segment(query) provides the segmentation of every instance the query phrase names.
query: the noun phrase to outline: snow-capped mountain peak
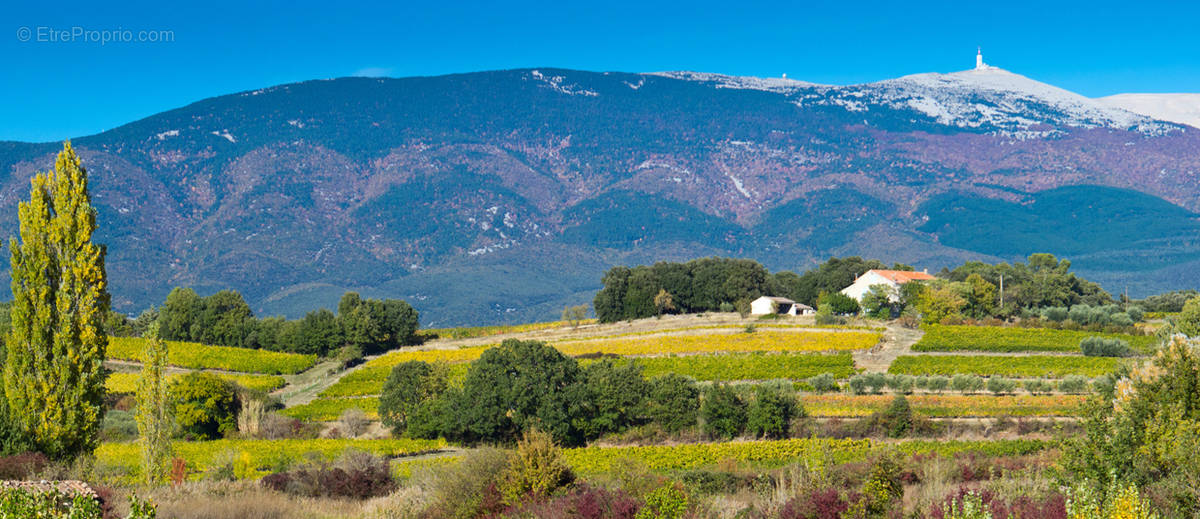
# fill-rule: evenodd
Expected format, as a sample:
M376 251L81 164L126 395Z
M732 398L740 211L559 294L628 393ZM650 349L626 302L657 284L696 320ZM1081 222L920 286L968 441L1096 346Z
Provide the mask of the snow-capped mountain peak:
M1001 133L1032 136L1055 134L1056 130L1037 130L1040 125L1092 128L1136 129L1140 131L1159 132L1165 128L1148 117L1103 104L1084 96L996 67L984 66L979 68L951 73L924 73L846 88L868 94L877 102L893 108L908 108L927 115L946 125L975 128L992 128Z

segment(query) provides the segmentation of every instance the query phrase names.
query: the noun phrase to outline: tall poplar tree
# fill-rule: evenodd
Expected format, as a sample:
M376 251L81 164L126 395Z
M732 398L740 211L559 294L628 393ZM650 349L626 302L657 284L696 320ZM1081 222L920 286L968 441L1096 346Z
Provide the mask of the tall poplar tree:
M110 305L104 263L105 249L91 242L96 228L96 212L89 199L87 175L68 140L57 157L53 172L38 174L32 179L30 201L19 203L20 239L11 241L11 285L14 298L11 310L12 326L6 340L7 354L4 370L4 391L15 423L37 448L53 458L70 458L95 449L102 417L105 373L102 365L108 343L102 327Z
M167 462L171 455L171 437L173 426L168 399L168 388L165 378L165 369L168 357L168 345L159 335L158 324L153 324L148 332L142 370L137 393L137 410L136 419L140 435L143 474L147 483L153 484L162 481L166 475Z

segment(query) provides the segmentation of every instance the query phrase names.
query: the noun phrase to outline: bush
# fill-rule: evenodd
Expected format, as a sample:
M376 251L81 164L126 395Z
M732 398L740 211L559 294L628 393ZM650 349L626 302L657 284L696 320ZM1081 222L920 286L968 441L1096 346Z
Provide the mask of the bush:
M775 439L787 437L789 426L797 404L793 396L778 388L773 388L765 385L761 385L756 388L756 399L750 406L747 415L747 428L755 437Z
M696 424L700 405L700 391L693 380L676 374L667 374L655 378L650 381L649 402L649 415L652 420L657 423L667 432L673 433Z
M887 385L888 379L887 375L880 373L868 373L864 375L866 384L870 389L872 393L881 393L883 389Z
M510 458L504 451L489 447L470 450L459 463L432 468L428 475L431 498L431 505L419 516L434 517L468 518L485 516L499 512L503 509L501 496L496 484L508 470Z
M563 518L584 519L634 519L642 504L641 501L622 490L611 490L601 487L593 487L582 484L565 494L546 501L532 501L523 503L506 511L502 517L508 517L524 519L559 519Z
M839 391L840 389L833 375L829 373L825 373L807 379L807 383L817 392L822 393Z
M1089 380L1087 377L1076 375L1066 377L1059 382L1059 390L1066 393L1083 393L1087 391L1089 384Z
M136 420L133 413L126 411L110 410L105 413L101 426L101 430L100 434L103 441L128 441L138 438L138 432Z
M957 374L951 380L951 386L956 391L967 393L977 392L984 387L984 382L982 378L974 375Z
M593 439L611 433L619 432L645 421L647 402L646 396L650 386L643 377L641 365L629 360L615 361L611 359L605 359L583 366L580 382L572 391L570 414L584 438Z
M835 488L827 488L820 490L814 490L805 495L795 497L789 500L779 512L779 519L841 519L849 508L850 504L843 499Z
M48 465L49 461L44 454L36 452L28 452L11 456L0 457L0 480L25 480L39 473Z
M1053 383L1049 381L1041 379L1033 379L1031 380L1026 380L1023 384L1024 388L1032 394L1041 394L1053 392Z
M861 374L852 376L848 381L848 384L851 390L855 394L865 394L868 390L866 375Z
M1145 312L1141 308L1137 306L1131 306L1127 309L1126 313L1130 319L1134 322L1142 322L1145 316Z
M289 472L271 474L261 480L262 485L273 490L299 496L310 497L365 499L387 495L395 489L395 483L392 479L387 460L363 452L347 451L333 466L313 465Z
M934 376L929 378L928 385L928 390L935 392L941 392L948 388L950 382L949 378L942 376Z
M102 505L97 499L84 495L69 496L56 492L35 492L23 489L7 488L0 490L0 517L7 518L70 519L102 519L104 512ZM137 499L136 496L130 495L130 511L125 519L154 519L156 515L155 505Z
M896 396L880 416L880 424L884 429L888 437L895 438L900 438L906 436L912 430L913 424L913 417L911 407L907 399L903 396Z
M173 380L170 384L169 391L176 422L183 433L201 440L215 439L237 430L236 412L238 408L236 391L233 384L212 373L192 372Z
M1128 342L1120 339L1100 337L1088 337L1081 340L1080 344L1080 348L1084 356L1101 357L1125 357L1132 356L1134 353Z
M1065 307L1048 307L1041 310L1041 318L1047 320L1055 322L1061 322L1066 320L1069 316L1069 310Z
M636 515L636 519L682 519L687 512L689 503L687 494L677 484L669 483L647 494L644 506Z
M508 468L501 480L501 493L509 505L518 504L523 498L530 497L541 500L557 490L574 482L574 475L566 464L559 449L548 434L533 430L526 432L510 457Z
M363 410L355 407L344 410L339 419L341 430L345 437L352 438L356 438L364 433L370 422Z
M1014 392L1017 385L1015 381L1010 379L994 376L987 379L987 390L996 395L1006 394Z
M886 377L887 386L895 392L903 394L911 394L915 385L914 378L909 375L894 375Z
M731 439L741 434L746 423L747 413L745 404L732 387L722 384L715 384L705 392L700 414L704 417L704 432L713 439Z

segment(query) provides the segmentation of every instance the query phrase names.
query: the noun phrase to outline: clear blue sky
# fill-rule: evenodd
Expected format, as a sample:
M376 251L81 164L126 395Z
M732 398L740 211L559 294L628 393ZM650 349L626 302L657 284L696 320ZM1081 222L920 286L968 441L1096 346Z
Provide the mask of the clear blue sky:
M0 140L48 141L91 134L208 97L287 82L361 74L397 77L537 66L637 72L683 69L743 75L778 76L835 84L867 82L920 72L947 72L972 67L976 46L982 46L989 63L1090 96L1129 92L1200 92L1200 2L1006 2L1002 0L941 2L833 2L789 3L696 1L676 4L615 1L588 2L440 1L367 6L348 1L244 3L204 2L201 8L160 1L149 2L8 2L0 11ZM52 42L46 29L71 32L77 27L85 31L125 31L137 40L139 31L170 31L173 42L95 42L101 34L80 35L76 41Z

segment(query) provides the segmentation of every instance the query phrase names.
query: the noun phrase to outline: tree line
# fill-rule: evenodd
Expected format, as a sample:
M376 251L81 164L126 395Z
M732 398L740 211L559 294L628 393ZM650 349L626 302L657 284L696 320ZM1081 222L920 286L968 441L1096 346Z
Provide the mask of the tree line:
M347 292L340 300L336 312L323 308L309 312L301 319L289 320L279 317L257 318L240 293L233 290L222 290L208 296L201 296L193 289L180 287L172 290L161 307L149 309L134 319L111 311L105 323L106 332L115 336L143 336L152 324L159 324L159 337L169 340L188 341L209 344L326 356L348 347L367 355L417 343L418 312L402 299L364 299L354 292Z
M516 442L527 429L538 428L563 445L580 446L605 435L652 423L670 434L703 423L702 431L712 439L730 439L748 432L758 437L779 438L789 436L791 419L804 414L789 385L755 387L751 395L719 383L703 389L692 379L673 373L646 380L639 365L631 361L609 359L583 364L543 342L509 339L472 362L461 385L449 383L447 366L412 360L394 367L383 389L379 409L381 421L396 434L419 438L439 438L467 444Z

